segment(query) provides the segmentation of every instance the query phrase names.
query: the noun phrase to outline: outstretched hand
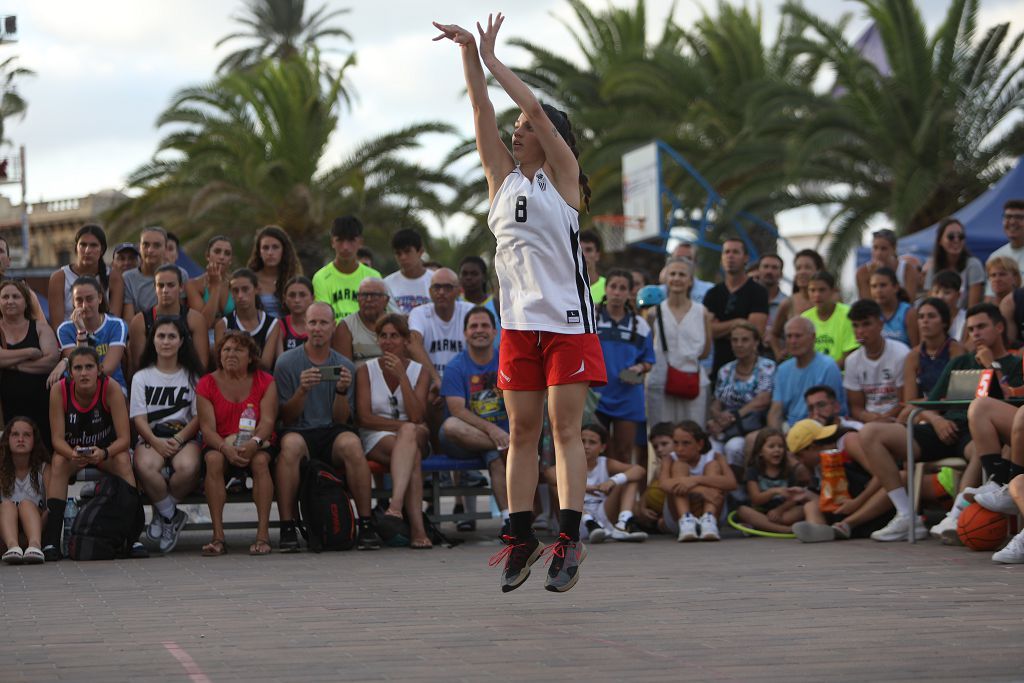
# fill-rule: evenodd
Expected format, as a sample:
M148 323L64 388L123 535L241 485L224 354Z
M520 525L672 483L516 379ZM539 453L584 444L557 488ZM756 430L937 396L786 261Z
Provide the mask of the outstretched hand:
M475 40L473 34L469 31L455 24L442 24L436 21L431 23L442 33L431 40L437 41L448 39L461 46L470 46L474 44Z
M480 52L482 57L493 56L498 32L504 20L504 16L499 12L495 17L489 14L486 31L478 21L476 26L480 36Z

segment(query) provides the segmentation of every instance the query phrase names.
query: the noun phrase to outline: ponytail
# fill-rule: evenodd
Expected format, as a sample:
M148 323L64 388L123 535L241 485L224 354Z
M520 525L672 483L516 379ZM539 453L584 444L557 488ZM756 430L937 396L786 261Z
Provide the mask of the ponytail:
M579 160L579 152L576 137L566 113L548 104L542 104L542 108L555 127L560 136L564 139L577 161ZM592 194L588 177L583 171L581 166L578 181L579 182L581 203L585 212L589 213L590 200Z

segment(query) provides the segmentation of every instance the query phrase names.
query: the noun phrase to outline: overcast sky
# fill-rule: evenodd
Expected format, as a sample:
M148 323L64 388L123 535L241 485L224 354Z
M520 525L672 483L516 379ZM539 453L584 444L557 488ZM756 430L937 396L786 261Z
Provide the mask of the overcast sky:
M30 103L26 119L7 123L7 139L27 149L29 201L77 197L105 188L122 188L126 175L151 157L161 136L154 121L178 89L210 80L216 65L232 46L213 47L219 38L238 29L231 17L243 8L243 0L92 0L15 0L4 3L2 13L18 15L19 42L0 47L0 59L17 53L21 64L34 70L38 76L23 80L18 90ZM430 3L419 0L326 0L330 8L352 8L339 22L354 36L354 44L337 44L338 48L356 50L359 65L349 72L359 98L351 112L343 116L328 155L328 164L360 141L417 121L442 119L467 133L472 130L457 50L451 43L433 43L432 18L469 26L485 12L485 2L461 0ZM510 13L501 32L504 39L517 36L577 54L565 28L553 16L570 17L569 5L559 0L519 0L504 7ZM1024 0L984 0L981 27L1015 19L1014 30L1024 29ZM858 16L851 31L858 33L866 26L859 3L825 0L809 3L820 14L832 20L848 10ZM647 0L649 35L657 36L671 5L671 0ZM426 161L436 160L450 148L453 140L436 135L417 156ZM936 26L948 4L946 0L918 0L930 28ZM677 0L676 18L685 24L701 14L697 0ZM764 0L765 29L773 36L781 1ZM523 63L523 54L499 44L499 56L512 66ZM19 203L20 192L8 185L0 191ZM592 7L605 8L605 0L587 0ZM635 0L615 1L616 6L633 6ZM319 6L323 0L309 0L308 5ZM500 110L508 102L495 101Z

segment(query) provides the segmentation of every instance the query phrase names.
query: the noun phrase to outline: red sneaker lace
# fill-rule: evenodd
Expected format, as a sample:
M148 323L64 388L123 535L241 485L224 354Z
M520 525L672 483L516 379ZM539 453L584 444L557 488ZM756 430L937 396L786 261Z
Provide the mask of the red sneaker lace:
M568 545L576 543L564 533L560 533L558 539L553 543L543 548L539 556L548 555L544 565L546 565L551 561L553 557L557 557L561 559L565 558Z
M489 559L488 566L493 567L497 565L503 561L507 564L516 548L525 547L526 543L516 543L516 538L509 535L503 535L502 540L506 545L498 552Z

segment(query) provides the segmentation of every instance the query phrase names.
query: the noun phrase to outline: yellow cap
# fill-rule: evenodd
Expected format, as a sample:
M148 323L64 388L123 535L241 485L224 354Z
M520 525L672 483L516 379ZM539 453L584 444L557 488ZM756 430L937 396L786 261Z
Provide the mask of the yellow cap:
M787 446L790 452L796 453L807 448L814 442L833 435L838 429L837 425L826 426L813 419L803 419L792 426L786 436Z

